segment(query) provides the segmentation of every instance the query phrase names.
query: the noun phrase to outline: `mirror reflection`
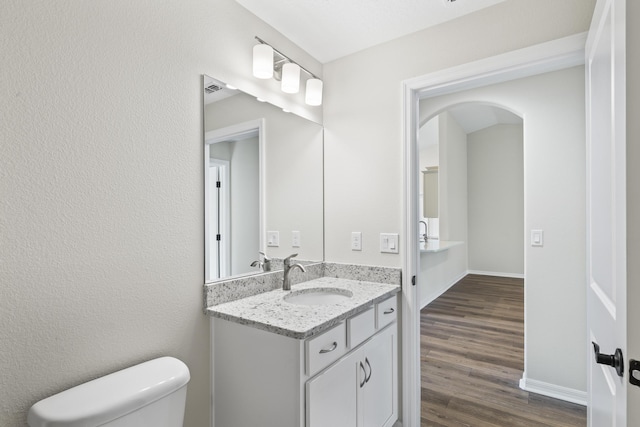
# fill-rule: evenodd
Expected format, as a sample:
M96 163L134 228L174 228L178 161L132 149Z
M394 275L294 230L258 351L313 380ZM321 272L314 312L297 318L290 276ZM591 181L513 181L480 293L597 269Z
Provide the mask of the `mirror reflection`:
M205 282L281 269L282 259L296 252L299 261L318 262L323 260L323 133L321 126L239 91L226 88L224 83L204 75L205 220Z
M420 232L419 242L423 246L428 239L438 239L439 235L439 154L440 141L439 122L438 115L420 127L419 132L418 145L419 159L419 169L421 173L419 180L419 191Z

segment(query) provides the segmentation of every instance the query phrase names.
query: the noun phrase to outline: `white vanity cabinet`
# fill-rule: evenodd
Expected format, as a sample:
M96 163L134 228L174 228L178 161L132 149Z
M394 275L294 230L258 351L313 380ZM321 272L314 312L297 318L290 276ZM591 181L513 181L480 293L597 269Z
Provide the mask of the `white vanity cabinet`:
M397 419L396 396L397 391L396 384L397 379L396 344L397 332L395 323L373 337L361 347L354 351L322 373L306 382L306 427L322 427L326 426L339 427L375 427L392 426Z
M225 320L212 318L212 365L213 427L245 427L250 426L279 427L390 427L396 422L398 410L397 296L394 295L343 321L330 329L306 339L298 339Z

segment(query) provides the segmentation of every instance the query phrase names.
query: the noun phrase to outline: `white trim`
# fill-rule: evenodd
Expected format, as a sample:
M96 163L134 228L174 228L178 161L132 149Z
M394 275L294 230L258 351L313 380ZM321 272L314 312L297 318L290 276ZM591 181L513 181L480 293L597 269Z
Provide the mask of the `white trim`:
M454 285L465 277L469 273L465 272L453 280L445 287L441 290L432 294L421 300L421 309L422 309L439 297L447 291Z
M404 144L404 162L403 167L405 171L403 181L404 191L404 212L403 231L405 238L402 280L402 371L402 425L408 427L419 427L421 418L420 409L421 384L420 369L420 314L417 287L417 280L411 280L416 277L419 265L418 236L417 228L418 222L418 200L413 196L419 192L418 177L417 131L418 127L418 99L416 90L405 82L403 93L403 114L404 118L403 139L408 142Z
M472 62L411 79L404 82L406 87L418 93L421 98L438 96L444 94L456 92L558 70L584 64L584 48L587 36L585 32L495 56Z
M210 360L210 378L209 376L211 394L210 395L210 427L215 427L215 384L214 377L215 359L214 336L214 317L210 316L208 324L209 324L210 354L209 352Z
M519 387L523 390L534 393L584 406L587 406L587 393L588 392L569 388L541 381L529 379L526 376L525 372L519 383Z
M417 274L418 258L419 254L417 240L418 233L417 188L417 144L418 100L525 77L584 64L584 48L587 36L586 32L536 45L403 81L403 91L404 187L404 211L405 255L403 265L403 315L402 319L403 395L402 416L403 424L409 427L420 426L420 377L419 312L415 286L411 286L411 277ZM526 366L526 333L525 335L525 368Z
M485 271L473 270L469 270L468 269L467 274L471 274L487 276L491 276L511 278L517 278L524 279L526 275L518 273L498 272Z

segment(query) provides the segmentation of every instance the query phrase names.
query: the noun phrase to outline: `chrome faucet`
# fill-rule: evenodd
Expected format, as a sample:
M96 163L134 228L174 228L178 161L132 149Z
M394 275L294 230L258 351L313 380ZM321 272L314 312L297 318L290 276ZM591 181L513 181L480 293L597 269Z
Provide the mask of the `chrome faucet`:
M260 260L253 261L251 264L251 267L258 267L263 270L262 271L266 272L271 271L271 261L264 252L260 251L259 254L262 255L262 261Z
M295 264L291 264L291 259L297 256L299 254L293 254L288 257L284 259L283 263L284 265L283 290L291 290L291 285L289 275L291 270L297 268L301 270L302 272L306 272L304 266L298 263Z
M426 221L421 220L418 222L424 224L425 228L425 230L424 234L422 234L425 244L427 243L428 237L428 226Z

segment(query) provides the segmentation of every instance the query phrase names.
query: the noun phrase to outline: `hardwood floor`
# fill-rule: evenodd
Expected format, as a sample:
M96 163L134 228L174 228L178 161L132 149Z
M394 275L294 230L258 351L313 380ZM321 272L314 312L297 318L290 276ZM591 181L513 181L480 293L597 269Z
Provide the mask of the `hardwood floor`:
M524 318L524 303L523 280L488 276L468 275L421 311L421 341L422 397L421 425L430 427L541 426L564 427L586 425L586 407L550 398L521 390L518 384L523 372Z

